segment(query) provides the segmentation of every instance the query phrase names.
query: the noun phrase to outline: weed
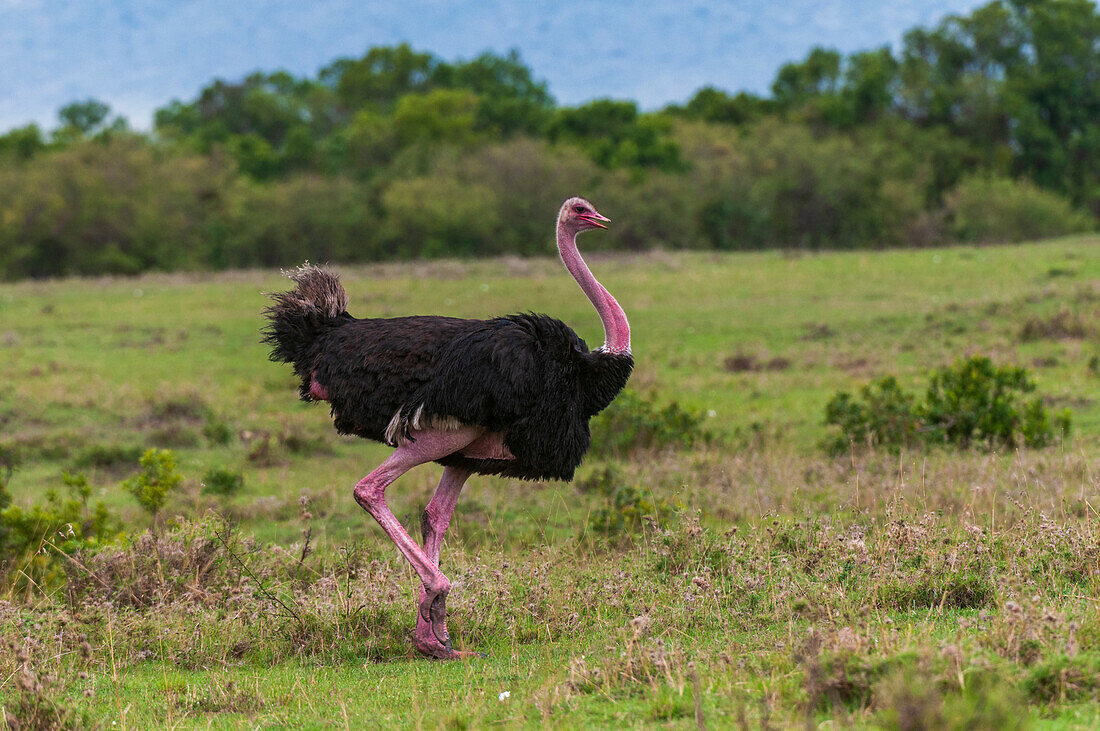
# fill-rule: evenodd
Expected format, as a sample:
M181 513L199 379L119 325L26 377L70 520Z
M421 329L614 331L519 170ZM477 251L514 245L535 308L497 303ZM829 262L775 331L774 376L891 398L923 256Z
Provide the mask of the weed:
M835 332L827 323L808 323L803 328L804 331L801 339L805 341L817 341L830 339L835 336Z
M188 712L210 714L233 713L251 715L263 709L265 704L258 692L253 688L240 687L231 680L222 680L214 676L208 683L193 689L184 697L177 701L177 706Z
M0 565L18 566L18 576L32 583L49 584L61 575L57 559L85 547L97 546L109 541L118 530L118 521L101 502L90 503L91 490L86 476L82 473L63 473L62 481L69 493L66 497L54 489L47 490L44 502L28 506L9 504L0 511Z
M199 446L201 442L198 432L193 428L177 422L172 422L160 428L151 430L147 436L148 442L162 448L191 448Z
M994 596L994 588L988 576L977 573L964 573L945 576L938 572L935 576L902 577L898 580L885 582L879 589L881 600L887 608L902 610L936 608L977 609L990 605Z
M188 394L159 396L151 400L149 414L152 419L158 421L181 421L198 422L203 421L208 417L209 408L199 394L195 393Z
M1029 670L1023 684L1023 690L1031 700L1046 704L1087 700L1095 702L1100 694L1100 657L1091 654L1072 657L1059 655L1036 665Z
M40 658L23 644L19 644L9 641L4 649L16 661L17 669L11 678L14 691L8 695L3 707L4 717L11 731L46 731L90 727L92 723L86 712L76 708L67 696L68 683L43 668Z
M787 370L791 364L789 359L781 356L777 356L762 360L751 354L739 353L725 359L723 363L724 369L729 372L783 371Z

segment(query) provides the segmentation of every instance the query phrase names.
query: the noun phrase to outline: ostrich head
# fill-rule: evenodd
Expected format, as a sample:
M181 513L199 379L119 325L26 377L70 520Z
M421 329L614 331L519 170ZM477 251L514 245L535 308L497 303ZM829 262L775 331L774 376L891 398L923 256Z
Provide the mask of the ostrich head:
M577 233L596 228L606 229L605 223L611 221L599 213L591 203L581 197L574 197L565 201L559 213L558 224L561 228Z

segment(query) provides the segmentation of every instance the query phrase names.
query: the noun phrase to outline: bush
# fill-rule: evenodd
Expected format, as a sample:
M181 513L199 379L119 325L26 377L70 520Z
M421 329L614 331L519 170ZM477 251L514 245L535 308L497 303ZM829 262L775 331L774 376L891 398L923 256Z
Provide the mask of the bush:
M229 444L233 436L233 431L230 425L225 421L211 414L207 418L203 428L203 435L211 445L222 446Z
M896 378L892 376L886 376L860 388L861 402L846 392L837 392L826 405L826 424L840 426L841 433L829 446L830 451L841 454L853 444L863 446L888 445L908 445L917 438L918 421L914 408L914 397L903 392Z
M0 488L0 568L12 568L18 566L23 576L39 584L59 575L54 550L41 550L49 543L60 552L70 555L78 549L97 546L109 541L118 530L118 522L102 503L90 503L91 490L86 476L82 473L67 473L62 474L62 482L68 492L67 496L52 489L46 491L44 502L26 507L12 504L5 491Z
M244 480L243 474L222 468L212 468L206 472L202 479L202 492L223 495L231 495L237 493L243 488Z
M87 468L91 467L112 468L137 463L141 456L143 450L137 446L129 446L93 444L80 451L74 460L73 465L78 468Z
M1056 429L1064 433L1069 431L1070 417L1068 409L1053 419L1039 396L1021 404L1022 395L1034 392L1035 386L1024 367L995 366L990 358L976 355L932 374L925 400L918 413L929 441L949 443L965 449L974 441L991 448L1002 446L1011 448L1022 442L1027 447L1044 447L1053 441Z
M952 445L962 449L978 444L988 449L1024 446L1038 448L1051 444L1057 435L1069 436L1072 417L1068 408L1053 416L1040 397L1024 400L1024 396L1036 388L1025 367L997 366L987 357L976 355L931 373L924 400L918 403L913 396L904 393L894 376L883 377L862 388L858 400L846 392L837 392L826 405L825 424L839 427L840 433L824 445L834 453L842 453L852 445L900 447L919 441Z
M653 393L642 394L628 389L624 391L602 412L592 420L592 450L594 454L619 456L642 450L675 447L689 448L696 444L713 441L714 436L702 426L705 416L695 411L682 408L675 401L660 407Z
M1056 193L1039 188L1029 181L992 177L973 177L964 180L946 196L946 206L953 218L954 233L958 240L976 242L1011 242L1050 237L1094 230L1097 223L1089 214L1076 210L1069 201Z
M591 512L588 522L588 531L611 537L633 534L642 531L646 518L662 523L667 522L672 515L674 508L667 499L657 498L651 489L645 490L639 486L627 483L617 468L606 466L584 479L577 482L577 486L581 491L598 493L605 498L605 504Z

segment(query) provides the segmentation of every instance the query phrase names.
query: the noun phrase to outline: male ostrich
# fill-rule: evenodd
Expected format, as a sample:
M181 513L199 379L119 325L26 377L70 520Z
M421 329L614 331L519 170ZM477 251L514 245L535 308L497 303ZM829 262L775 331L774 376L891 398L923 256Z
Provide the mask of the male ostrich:
M452 584L438 567L441 544L463 485L471 474L501 475L532 480L572 478L590 443L588 420L606 407L624 386L633 368L628 322L621 307L591 273L577 249L576 235L609 222L585 199L574 197L564 202L557 220L557 246L564 264L596 308L605 328L605 344L591 353L582 339L560 320L531 313L482 320L420 315L387 319L356 319L347 313L347 294L334 274L308 265L291 274L295 290L273 295L274 304L263 312L270 320L263 340L272 346L271 360L290 363L301 380L300 395L304 401L329 401L336 430L395 446L393 454L354 487L354 499L376 520L410 562L422 583L414 642L420 653L447 660L470 654L453 650L445 622L445 600ZM407 470L432 460L444 466L442 478L422 517L423 547L419 546L389 510L384 490Z

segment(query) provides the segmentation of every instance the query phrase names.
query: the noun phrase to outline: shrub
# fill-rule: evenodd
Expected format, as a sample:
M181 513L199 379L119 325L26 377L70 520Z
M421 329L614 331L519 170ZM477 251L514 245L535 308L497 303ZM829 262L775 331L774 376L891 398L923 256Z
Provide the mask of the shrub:
M681 447L688 448L696 444L713 441L714 435L703 427L704 415L681 407L675 401L660 407L653 392L642 394L626 389L611 404L592 421L592 451L598 455L622 455L645 449L662 449L670 447Z
M233 431L230 425L225 421L211 414L207 418L203 428L203 435L211 445L223 446L228 444L231 440L233 435Z
M177 468L176 458L171 450L150 448L145 451L140 460L142 470L139 474L123 483L123 489L132 494L144 510L149 512L154 521L166 501L169 494L179 488L183 479Z
M933 372L923 400L918 403L913 396L903 392L894 376L883 377L861 388L859 400L843 390L836 393L826 405L825 424L839 427L840 433L824 445L835 454L846 451L850 445L899 447L918 441L947 444L965 449L976 443L990 449L1001 447L1012 448L1020 444L1034 448L1048 446L1059 433L1063 438L1069 435L1072 417L1068 408L1053 416L1040 397L1024 401L1024 396L1036 389L1025 367L997 366L987 357L976 355Z
M837 392L826 405L826 424L840 426L841 433L829 446L830 451L841 454L852 444L863 446L888 445L907 445L917 437L918 420L914 411L914 397L904 393L895 376L885 376L860 388L861 401L856 399L846 392Z
M112 535L118 531L118 522L102 503L90 503L91 490L86 476L82 473L64 472L61 481L68 491L67 497L52 489L45 491L45 502L25 507L12 504L4 491L0 490L0 565L18 566L23 575L40 584L58 574L54 551L42 551L43 546L49 544L67 555L81 548L96 546L109 541Z
M79 452L73 462L74 466L78 468L100 467L105 468L112 468L137 463L141 456L143 450L137 446L128 446L95 444L87 447Z
M1069 414L1067 410L1052 421L1049 410L1043 405L1040 396L1021 404L1022 395L1035 391L1035 386L1024 367L995 366L990 358L976 355L932 374L925 400L918 412L929 441L950 443L965 449L974 441L992 448L998 446L1013 447L1022 441L1027 447L1042 447L1053 441L1055 424L1062 432L1069 432Z
M1019 339L1024 342L1029 342L1047 339L1055 340L1066 339L1082 339L1088 336L1091 329L1086 318L1067 309L1062 309L1046 318L1038 317L1028 318L1020 330Z
M667 499L657 498L651 489L645 490L639 486L626 483L617 469L610 467L605 467L577 485L583 491L599 493L605 497L605 504L591 513L588 522L588 530L611 537L641 532L647 517L664 524L671 516L674 508Z
M212 468L206 472L202 479L202 492L223 495L231 495L237 493L243 488L244 480L243 474L222 468Z
M1069 201L1056 193L1041 189L1029 181L990 177L974 177L964 180L946 196L946 204L954 219L954 233L959 240L977 242L1010 242L1050 237L1093 230L1096 223L1089 214L1076 210Z

